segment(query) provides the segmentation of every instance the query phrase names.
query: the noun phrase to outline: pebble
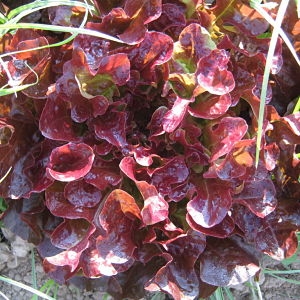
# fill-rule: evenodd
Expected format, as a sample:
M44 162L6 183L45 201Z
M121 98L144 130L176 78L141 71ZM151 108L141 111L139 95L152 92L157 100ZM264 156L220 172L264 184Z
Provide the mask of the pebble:
M21 277L20 274L16 274L14 280L17 281L21 281Z
M32 279L31 275L28 275L24 276L23 280L27 283L31 284L32 283Z
M39 273L44 273L43 267L40 265L36 265L36 272Z
M21 291L21 287L13 285L12 287L14 291Z
M13 270L9 270L8 275L9 278L14 278L15 272Z
M65 296L65 300L73 300L73 295L69 293L70 294L66 294Z
M57 295L60 296L57 298L61 299L60 298L65 295L65 291L63 287L59 287Z

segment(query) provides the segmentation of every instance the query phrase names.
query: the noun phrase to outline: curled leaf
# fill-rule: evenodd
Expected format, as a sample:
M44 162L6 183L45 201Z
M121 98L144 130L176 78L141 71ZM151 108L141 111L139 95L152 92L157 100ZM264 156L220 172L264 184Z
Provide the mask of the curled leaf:
M77 144L73 143L69 143L62 146L55 148L52 152L50 156L50 160L49 165L47 169L48 174L53 178L60 181L72 181L84 177L91 169L93 162L94 158L94 154L91 147L83 143L79 143Z
M219 95L223 95L227 94L233 90L235 86L235 81L232 73L227 70L227 65L229 61L229 57L225 50L216 49L211 51L208 55L200 59L197 68L197 80L199 85L212 94Z

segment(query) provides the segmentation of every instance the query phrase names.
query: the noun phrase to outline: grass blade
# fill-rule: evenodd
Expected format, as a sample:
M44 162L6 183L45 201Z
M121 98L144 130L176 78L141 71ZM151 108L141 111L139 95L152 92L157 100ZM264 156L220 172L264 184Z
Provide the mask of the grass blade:
M213 294L210 298L210 300L222 300L226 299L224 297L223 291L221 287L219 287Z
M295 107L292 113L294 114L298 112L300 112L300 96L299 96L296 103Z
M292 44L287 36L284 31L280 28L279 29L279 34L289 49L292 54L298 65L300 65L300 61L298 56ZM276 26L276 22L261 6L256 4L257 3L252 3L251 7L252 6L259 14L261 14L270 25L274 27Z
M7 17L8 20L19 20L27 15L31 14L32 12L37 11L41 9L58 6L64 5L69 6L75 6L87 8L90 10L94 10L94 7L85 3L79 1L69 0L62 1L56 0L50 1L52 0L44 1L38 0L31 3L20 6L10 11Z
M8 88L5 87L9 84L7 84L4 86L0 88L0 97L3 96L5 96L11 94L16 94L16 93L25 89L38 83L39 77L38 79L38 74L26 63L24 64L34 73L36 77L36 81L34 83L26 84L18 86L15 86ZM0 178L0 184L2 181L1 180ZM3 59L0 59L0 63L1 61ZM7 174L4 175L7 176L8 172Z
M37 280L36 271L35 262L34 251L32 248L31 255L31 264L32 278L32 282L33 288L37 290ZM33 300L38 300L38 299L37 295L34 295L33 298Z
M288 282L293 284L300 285L300 281L292 279L286 278L272 274L268 274L271 276L278 279Z
M48 279L39 290L44 293L49 294L51 290L53 294L53 296L56 300L58 289L59 289L59 285L52 279ZM33 299L34 298L30 299L33 300Z
M76 33L75 33L70 36L62 41L48 45L38 47L27 49L14 51L0 55L0 62L3 62L2 58L6 56L10 56L13 55L30 51L35 51L45 49L47 48L58 47L68 43L72 41L77 35ZM88 17L88 10L86 10L84 17L79 27L77 28L83 28L87 21ZM10 75L8 71L6 71L6 72L9 78L10 76ZM5 67L5 65L2 66Z
M7 283L12 285L17 286L34 294L47 300L55 300L54 298L43 293L38 290L35 289L22 283L16 281L6 277L0 276L0 280Z
M232 293L228 287L225 287L223 288L229 300L234 300L234 297Z
M2 183L3 182L10 172L12 168L13 167L10 167L3 177L0 179L0 183Z
M271 274L285 275L300 274L300 270L278 270L264 269L263 273L268 274L273 275Z
M0 290L0 297L1 295L4 299L5 300L10 300L7 296L6 298L6 294L5 296Z
M257 140L256 147L256 154L255 163L256 167L258 166L260 151L262 139L263 126L265 106L266 101L267 89L272 62L279 33L284 16L289 2L289 0L282 0L282 1L279 7L274 28L273 30L269 48L266 61L266 65L264 71L263 80L260 98L260 104L258 122ZM254 6L255 10L259 6L255 4Z
M124 42L115 37L109 35L98 31L88 29L72 27L66 27L55 25L44 24L34 23L20 23L16 24L0 24L0 30L7 29L11 30L12 29L36 29L40 30L51 31L64 32L74 34L84 34L104 39L109 40L120 43L124 43Z
M255 285L257 290L258 295L258 299L261 300L263 300L262 294L259 283L258 281L255 281Z
M300 1L299 0L295 0L296 5L297 9L297 13L299 19L300 17Z

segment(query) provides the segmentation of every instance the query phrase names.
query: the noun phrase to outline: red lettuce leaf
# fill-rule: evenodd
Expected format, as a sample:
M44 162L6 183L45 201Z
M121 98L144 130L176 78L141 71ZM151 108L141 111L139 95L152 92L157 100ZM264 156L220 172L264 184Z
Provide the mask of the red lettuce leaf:
M71 97L74 95L81 93L85 98L90 99L96 96L104 96L109 99L118 94L118 90L117 85L124 85L129 79L130 63L126 54L122 53L102 57L98 62L96 70L92 69L88 64L87 56L81 48L75 48L73 52L72 59L64 64L63 72L63 76L59 78L56 85L58 91Z
M204 234L208 236L211 236L219 238L224 238L229 236L233 233L235 226L235 224L232 218L227 215L225 217L220 223L209 228L205 227L202 226L196 223L191 216L191 215L187 214L186 216L186 220L190 227L195 230Z
M79 124L74 123L71 117L71 111L67 99L64 95L60 94L52 93L48 98L39 121L39 126L40 130L44 137L54 140L71 141L78 141L79 139L78 134L80 130Z
M169 73L168 83L166 84L166 88L169 84L173 90L180 98L189 99L197 95L198 92L196 79L195 74L187 73L172 73L170 75Z
M29 194L34 193L39 193L43 191L53 183L54 179L47 176L46 168L49 163L49 159L51 152L58 144L55 142L46 139L37 145L32 150L32 155L33 159L32 164L25 169L24 172L31 182L32 184Z
M243 232L246 242L253 243L258 250L268 255L277 260L282 260L291 256L294 254L297 248L297 241L295 231L299 229L299 211L300 207L299 204L290 199L282 198L284 199L280 199L279 204L276 210L264 218L260 218L242 206L234 206L233 215L235 222Z
M235 242L228 239L210 239L207 243L207 247L200 257L201 264L200 265L200 276L201 280L209 284L220 286L236 285L247 281L251 277L255 275L260 269L257 260L250 254L238 246Z
M62 249L69 249L73 247L82 241L85 236L90 229L90 223L83 219L74 219L72 220L65 220L60 224L58 225L51 235L51 243L56 247Z
M173 107L168 112L164 114L162 122L163 128L164 131L169 133L174 131L180 124L184 118L190 102L189 100L182 99L178 97L174 103Z
M71 219L78 219L83 218L91 222L93 221L95 213L97 208L91 208L83 206L75 206L66 199L64 195L64 183L56 182L49 187L48 187L45 193L46 205L50 212L55 216Z
M91 99L90 100L92 107L92 113L94 118L95 118L104 114L108 108L109 107L109 103L107 98L103 96L97 96Z
M230 187L226 186L226 183L219 180L212 179L208 179L199 182L196 187L197 195L190 200L187 205L187 210L189 215L194 222L199 225L206 228L210 228L220 223L226 216L232 204L231 192Z
M86 144L82 143L77 144L73 143L69 143L62 146L56 148L52 150L48 167L47 168L47 172L53 179L61 181L71 181L76 180L83 177L91 170L94 159L94 154L92 148Z
M84 16L84 8L78 6L70 7L72 6L63 5L59 5L61 6L53 7L49 7L48 9L48 13L50 22L54 25L67 26L79 27L81 25L83 16Z
M169 218L167 218L167 219L161 222L155 224L150 227L148 227L148 231L144 239L143 243L156 243L162 245L164 248L166 244L167 244L177 239L181 236L184 236L185 234L182 228L176 227L174 223L171 222Z
M93 207L95 206L101 201L102 197L101 191L99 189L92 185L87 183L83 180L78 180L80 181L72 181L68 183L65 187L64 192L65 197L69 202L75 206L88 207Z
M121 183L122 179L118 165L115 161L109 161L107 162L96 157L96 158L91 169L84 178L85 181L99 189L100 191L104 191L107 187L116 186Z
M98 69L100 63L103 57L109 54L109 46L107 42L96 37L86 35L82 35L80 34L78 35L77 35L73 42L73 47L74 49L78 48L84 52L86 59L86 61L88 65L91 70L95 70ZM91 23L87 23L86 27L88 28Z
M206 133L210 141L211 155L211 161L215 161L218 158L229 152L234 146L236 142L240 141L247 131L248 126L245 120L239 117L224 117L219 121L213 122L210 127L208 127Z
M163 134L164 132L162 121L163 117L167 112L168 111L167 107L162 106L158 108L157 108L152 115L151 120L149 123L148 127L151 133L151 137L156 136Z
M230 24L234 26L241 31L240 35L244 34L248 36L256 36L265 32L266 32L269 26L268 22L255 10L251 8L246 4L239 1L234 1L234 3L228 3L228 1L220 0L216 4L212 9L217 18L217 23L220 27L225 24Z
M178 42L175 43L174 47L174 51L173 58L182 68L180 73L193 73L197 70L197 65L200 59L210 54L212 50L216 48L216 46L207 30L203 27L196 23L192 23L184 28L180 34Z
M254 164L254 159L253 152L248 149L254 145L253 140L242 140L237 142L231 151L225 156L224 160L214 165L215 171L217 177L223 180L230 181L234 181L235 179L247 177L248 173L250 172L248 168L251 168ZM206 177L206 173L204 173L204 177Z
M23 91L22 92L26 95L33 98L45 98L49 87L53 82L51 67L51 55L48 47L49 43L47 38L38 34L37 31L20 29L14 34L8 49L10 52L19 51L24 51L14 55L12 60L8 62L8 69L11 75L12 82L9 83L13 86L20 83L29 84L36 82L36 74L39 79L37 83ZM36 50L31 50L38 47L45 47L44 49ZM36 73L34 74L32 70Z
M86 251L82 258L83 271L88 276L96 276L102 274L102 275L111 276L126 270L132 265L134 261L132 256L137 246L135 244L133 239L132 232L137 229L137 223L136 221L141 219L140 210L135 201L134 198L124 191L123 190L115 189L109 194L97 219L97 224L99 221L99 226L104 229L105 233L97 237L95 245Z
M144 200L144 204L143 208L141 212L142 219L145 225L150 225L166 220L168 216L168 208L169 208L168 204L164 199L158 192L155 186L150 184L145 181L140 181L136 179L135 174L135 167L136 165L133 158L128 157L124 157L120 163L120 168L127 177L134 181L142 196Z
M42 217L44 217L44 221L48 218L47 214L43 213L45 209L44 200L43 195L33 194L27 199L23 199L23 201L6 200L8 207L4 214L1 218L4 226L12 232L19 236L23 239L29 242L33 243L37 245L42 241L43 237L42 227L40 222L38 220Z
M173 159L169 160L161 167L155 169L152 174L152 178L151 182L158 190L162 195L168 195L172 188L179 184L183 183L187 179L189 175L189 171L182 156L175 156Z
M151 148L139 146L140 147L133 147L131 151L132 152L136 161L139 165L145 166L149 166L153 163L153 159L154 157L158 157L158 155L154 154L151 153Z
M164 199L157 191L155 187L156 186L151 185L144 181L139 181L141 182L136 182L137 186L139 189L144 199L144 204L143 208L141 212L142 218L145 225L151 225L159 222L165 220L168 216L169 213L168 208L168 204Z
M75 95L72 97L71 108L71 118L74 122L79 123L83 123L89 119L92 115L92 106L90 102L85 98L82 96L78 94L79 95ZM92 99L97 98L99 97L95 97Z
M165 261L162 257L156 255L153 259L146 263L142 263L136 262L129 270L122 273L117 274L115 277L118 281L122 288L122 297L120 294L118 299L127 299L125 298L134 299L146 297L147 292L145 290L145 286L149 280L153 277L158 269L164 265Z
M276 192L273 182L269 179L265 179L259 180L251 179L253 180L245 181L243 185L243 189L241 193L234 195L233 200L235 203L239 203L244 205L250 209L253 213L262 218L270 214L275 209L277 204L277 200L275 196Z
M30 180L26 174L25 170L33 163L32 155L33 145L37 142L39 142L40 136L37 132L37 129L35 125L30 123L26 124L26 123L5 119L1 119L1 130L3 145L0 146L0 175L3 180L0 186L0 195L5 198L19 199L31 191L32 185Z
M185 162L189 168L194 168L201 167L208 164L209 157L206 153L208 152L204 147L198 140L201 134L201 129L192 123L185 122L183 128L179 128L170 135L170 139L175 142L181 145L184 149Z
M136 39L137 34L146 33L146 28L143 26L149 23L156 19L161 15L162 9L162 0L153 0L149 1L145 0L141 1L135 0L127 0L125 3L124 10L130 19L130 25L124 33L119 34L119 38L124 41L128 43L136 43L142 41Z
M98 72L97 70L96 76L101 74L106 75L104 76L110 75L114 83L120 86L123 85L129 80L130 62L126 54L122 53L118 53L113 55L103 57L100 62L98 68Z
M80 262L80 257L82 253L85 249L89 247L89 239L95 230L95 225L90 225L86 230L73 228L76 223L70 222L72 223L62 223L66 225L61 225L57 231L54 231L53 236L54 242L57 242L58 245L63 248L68 247L73 245L74 246L55 255L46 257L43 263L44 268L47 273L53 273L58 272L63 274L65 280L69 278L73 275L72 273L76 270ZM64 241L63 235L65 234L67 241ZM77 224L81 224L79 220L77 220ZM78 235L75 237L71 235ZM79 231L84 231L84 233ZM58 236L61 234L62 236Z
M168 293L176 300L183 299L193 299L199 295L199 284L194 267L196 261L205 248L206 242L205 236L194 231L190 231L187 235L179 238L167 245L167 249L169 253L168 260L169 260L165 266L160 269L147 285L146 289L150 290L156 290L156 285L161 290Z
M229 56L224 49L216 49L211 51L208 55L200 59L197 66L197 80L201 87L212 94L220 95L224 95L230 92L234 89L235 85L235 81L232 73L227 70L227 65L229 61Z
M130 0L126 0L121 4L115 3L116 5L98 3L100 7L100 12L105 12L102 17L102 21L100 24L94 23L88 23L89 28L110 34L110 35L117 36L127 44L137 44L143 41L144 38L147 31L146 25L155 20L161 15L162 7L161 0L144 1ZM111 6L111 10L107 9Z
M151 30L160 31L165 33L172 37L175 40L177 40L181 31L182 31L186 24L186 19L183 11L181 6L175 3L164 3L162 6L162 12L159 18L157 19L153 22L149 24Z
M119 111L108 110L105 114L94 119L90 124L94 129L95 133L98 138L103 139L115 146L122 148L127 145L125 128L126 122L126 113Z
M152 31L154 32L147 32L143 41L139 44L130 49L128 53L128 57L131 63L133 69L138 70L141 74L144 80L148 80L153 81L156 79L154 71L155 71L155 66L161 65L168 61L171 57L173 49L173 41L168 35L158 32Z
M132 22L131 26L131 19L120 5L120 6L115 7L103 15L101 23L93 23L91 22L87 23L87 28L98 31L106 33L112 36L117 36L123 41L128 44L136 44L142 41L146 33L146 29L143 23L142 19L138 19L137 22ZM106 40L105 42L106 46L108 44ZM100 5L102 6L102 2Z
M189 113L194 117L206 119L214 119L219 117L225 114L231 105L231 98L230 94L225 94L220 96L203 93L196 98L195 102L191 104L188 110Z

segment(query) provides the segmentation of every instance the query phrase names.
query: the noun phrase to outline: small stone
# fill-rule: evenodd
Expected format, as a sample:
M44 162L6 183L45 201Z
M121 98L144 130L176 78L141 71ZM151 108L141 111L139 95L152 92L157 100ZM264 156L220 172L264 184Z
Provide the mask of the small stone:
M7 267L10 269L15 269L18 265L18 261L17 257L11 257L7 262Z
M38 264L37 266L36 264L36 272L39 273L44 273L44 270L42 266Z
M13 290L17 291L21 291L21 287L13 285L13 287L12 285Z
M61 286L58 290L57 296L58 294L59 297L57 298L59 298L65 295L65 291L64 287Z
M29 243L25 241L21 238L17 236L16 237L15 239L11 244L13 254L17 256L18 257L26 257L28 254L32 249L32 244Z
M72 294L69 292L67 295L66 293L65 300L73 300L74 299Z
M28 275L24 276L23 280L27 283L31 283L32 282L32 278L31 275Z
M14 276L15 272L13 270L9 270L8 275L9 278L14 278Z
M0 263L0 271L1 271L6 268L4 267L7 266L3 263Z
M7 240L11 241L13 240L15 235L14 234L13 232L12 232L8 229L4 227L2 227L1 230L3 234Z
M20 274L17 273L14 278L16 281L21 281L21 277Z

